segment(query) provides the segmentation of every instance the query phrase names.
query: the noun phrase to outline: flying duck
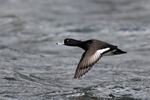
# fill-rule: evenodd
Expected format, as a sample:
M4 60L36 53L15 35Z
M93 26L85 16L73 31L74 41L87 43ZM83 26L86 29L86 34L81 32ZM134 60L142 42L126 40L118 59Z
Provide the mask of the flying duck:
M118 48L118 47L113 45L99 40L93 39L88 40L84 41L72 39L70 38L66 38L65 40L64 38L64 43L57 43L58 45L61 44L68 46L74 46L82 48L82 49L86 51L83 53L78 65L75 72L74 77L75 78L79 78L89 71L96 62L103 56L117 55L126 53L128 53L119 49Z

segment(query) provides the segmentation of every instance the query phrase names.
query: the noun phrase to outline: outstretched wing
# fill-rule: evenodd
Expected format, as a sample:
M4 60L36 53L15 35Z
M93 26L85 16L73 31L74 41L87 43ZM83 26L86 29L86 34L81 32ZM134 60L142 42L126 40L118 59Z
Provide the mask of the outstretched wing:
M78 78L82 76L89 71L92 67L101 57L103 52L107 51L108 50L110 49L108 48L98 50L94 50L94 48L90 48L90 49L84 52L78 65L75 73L74 78Z

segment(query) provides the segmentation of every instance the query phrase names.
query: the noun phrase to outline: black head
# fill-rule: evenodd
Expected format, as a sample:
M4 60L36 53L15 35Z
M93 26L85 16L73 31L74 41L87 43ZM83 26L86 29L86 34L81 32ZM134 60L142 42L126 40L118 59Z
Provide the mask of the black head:
M65 38L67 39L64 39L64 45L71 46L79 46L81 42L81 41L69 38Z

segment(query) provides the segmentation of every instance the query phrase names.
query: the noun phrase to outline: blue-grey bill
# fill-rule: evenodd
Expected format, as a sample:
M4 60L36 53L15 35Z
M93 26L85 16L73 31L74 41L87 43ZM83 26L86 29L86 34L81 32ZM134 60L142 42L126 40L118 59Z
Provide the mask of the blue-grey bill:
M64 43L60 43L58 42L55 44L60 45L64 45Z

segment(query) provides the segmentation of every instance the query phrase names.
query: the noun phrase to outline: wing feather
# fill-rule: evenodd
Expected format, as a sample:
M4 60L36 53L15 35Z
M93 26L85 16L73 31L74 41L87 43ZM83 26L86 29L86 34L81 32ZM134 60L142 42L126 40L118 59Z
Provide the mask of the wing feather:
M74 78L78 78L82 76L89 71L96 62L102 57L102 53L107 51L111 48L106 48L98 50L95 50L95 48L90 48L90 49L85 52L84 52L78 65L75 73Z
M96 62L101 58L101 54L93 53L95 54L89 55L88 52L85 52L82 56L82 57L78 65L75 73L74 78L79 78L80 77L89 71Z

